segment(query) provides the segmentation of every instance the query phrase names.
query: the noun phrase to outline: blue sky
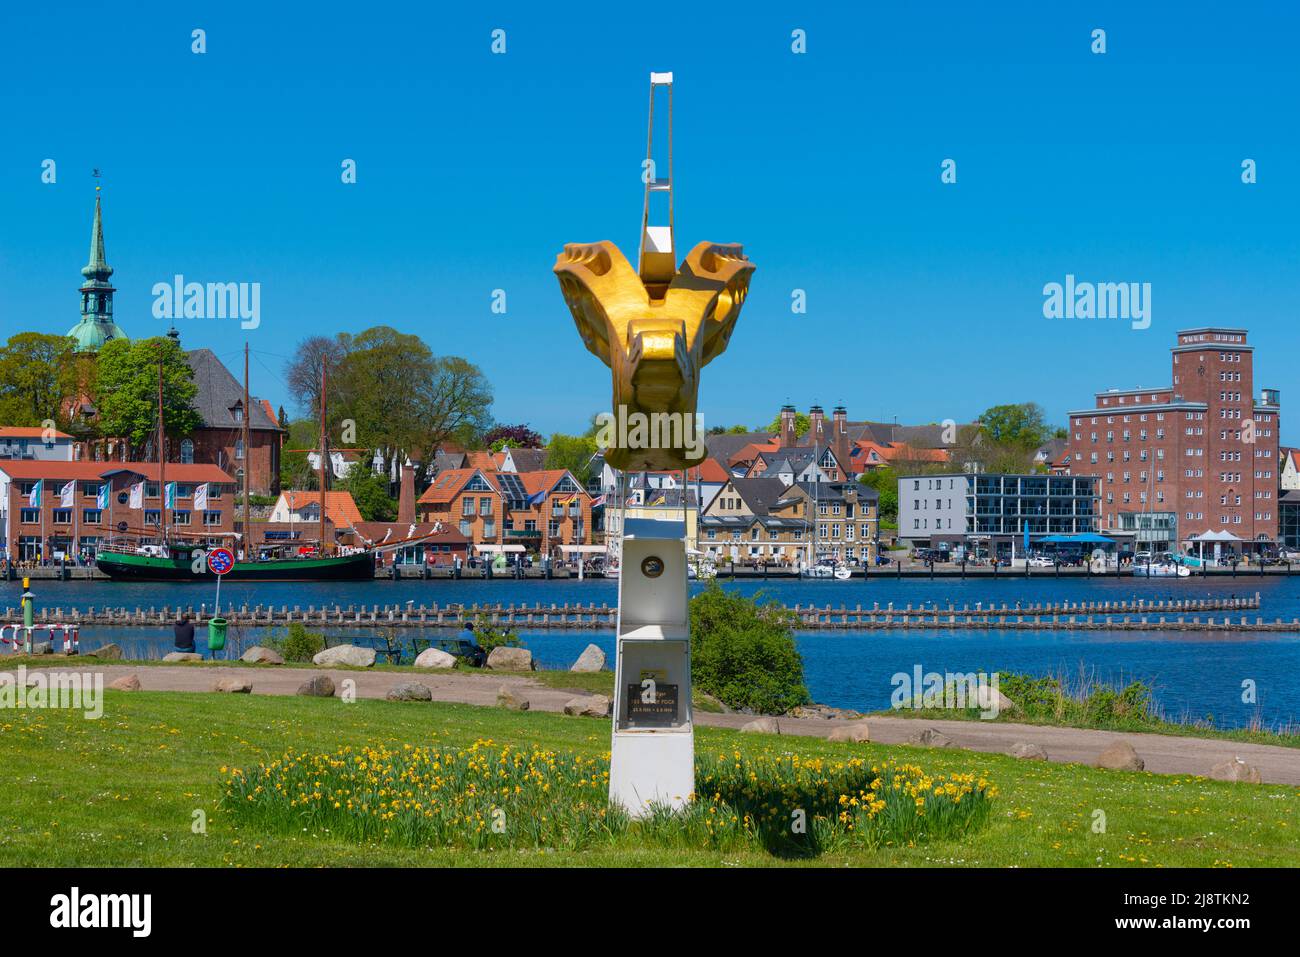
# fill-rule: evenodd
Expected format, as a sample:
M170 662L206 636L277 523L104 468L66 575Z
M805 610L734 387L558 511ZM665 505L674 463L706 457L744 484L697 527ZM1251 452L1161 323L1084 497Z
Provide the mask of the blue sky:
M700 403L708 424L767 422L782 402L847 404L852 418L965 421L993 403L1038 400L1056 422L1100 388L1165 385L1175 329L1210 324L1246 326L1257 349L1256 382L1300 397L1296 357L1300 68L1294 52L1300 17L1289 4L1017 3L662 5L647 27L642 4L591 8L535 5L312 5L296 11L273 4L5 4L0 26L0 331L65 331L74 324L93 204L92 166L103 169L108 261L116 269L116 319L134 337L166 331L152 315L151 285L180 273L190 280L261 282L262 327L246 334L231 320L179 320L184 345L211 347L234 366L245 336L254 350L254 392L287 403L282 363L301 337L386 323L481 364L495 387L497 419L571 431L608 403L609 372L582 348L550 270L564 242L611 239L632 255L639 225L648 71L674 70L678 253L703 240L743 243L758 269L730 351L706 369ZM1153 324L1143 332L1122 321L1044 319L1042 287L1070 273L1082 280L1151 282ZM1242 159L1256 159L1259 183L1241 184ZM1090 31L1107 30L1107 53L1090 53ZM507 54L490 53L492 29L506 29ZM339 182L344 158L357 160L358 183ZM508 314L490 312L493 289L507 290ZM807 290L807 314L790 313L793 289ZM957 184L939 182L943 159L957 161ZM207 30L207 53L190 52L193 28ZM44 158L57 160L57 184L40 182ZM790 52L794 28L807 31L807 54ZM1285 415L1283 441L1300 439Z

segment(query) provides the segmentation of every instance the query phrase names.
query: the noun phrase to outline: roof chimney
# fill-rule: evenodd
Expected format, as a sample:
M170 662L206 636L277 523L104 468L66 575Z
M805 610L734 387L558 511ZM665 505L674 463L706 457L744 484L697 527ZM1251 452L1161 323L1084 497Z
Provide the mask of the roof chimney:
M851 463L850 458L851 452L847 426L847 410L841 403L833 411L833 424L831 442L833 451L845 476L849 475Z
M827 438L824 420L824 411L820 405L814 404L809 410L810 426L809 437L812 445L817 446L827 444Z
M787 404L782 407L780 412L781 432L778 445L782 448L794 447L797 443L796 413L793 405Z

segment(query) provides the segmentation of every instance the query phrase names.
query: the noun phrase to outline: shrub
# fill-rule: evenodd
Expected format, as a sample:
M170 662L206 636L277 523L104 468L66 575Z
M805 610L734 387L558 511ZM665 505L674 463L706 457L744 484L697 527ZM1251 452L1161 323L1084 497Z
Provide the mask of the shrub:
M724 591L714 580L690 602L692 674L695 687L717 698L730 707L765 714L782 714L811 700L804 682L803 664L794 640L795 616L775 602Z
M475 641L489 655L493 649L500 646L517 647L521 646L521 641L515 629L492 624L489 616L481 612L476 618L472 626Z
M294 622L289 625L285 634L273 636L266 640L265 645L281 654L286 661L303 662L310 662L316 654L326 647L323 633L309 632L301 622Z

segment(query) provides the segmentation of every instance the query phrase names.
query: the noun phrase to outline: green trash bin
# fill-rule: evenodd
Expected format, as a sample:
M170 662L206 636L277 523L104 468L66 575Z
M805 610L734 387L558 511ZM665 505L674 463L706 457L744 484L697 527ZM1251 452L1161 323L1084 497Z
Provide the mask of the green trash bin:
M224 649L226 640L226 634L228 622L226 618L214 617L208 621L208 649L211 654Z

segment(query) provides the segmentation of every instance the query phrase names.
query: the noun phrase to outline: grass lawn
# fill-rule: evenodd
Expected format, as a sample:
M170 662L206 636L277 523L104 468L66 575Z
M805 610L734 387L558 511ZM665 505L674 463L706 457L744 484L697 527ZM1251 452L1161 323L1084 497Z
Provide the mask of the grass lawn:
M248 767L292 748L327 752L344 745L469 744L482 737L596 756L609 751L607 721L448 704L235 695L107 691L104 717L94 722L71 710L11 710L0 715L0 760L12 785L0 806L0 866L145 866L158 865L257 866L438 865L808 865L773 857L759 849L725 853L687 849L601 847L574 852L529 849L482 852L354 844L326 833L269 833L236 826L219 807L219 769L224 765ZM810 863L826 866L926 865L1147 866L1300 865L1300 790L1292 787L1236 785L1195 778L1115 772L972 753L738 734L723 729L699 728L696 748L747 752L789 749L806 756L892 758L914 762L933 773L984 772L999 788L988 827L958 841L824 855ZM196 810L206 814L207 834L191 833ZM1105 813L1106 833L1093 833L1096 811Z

